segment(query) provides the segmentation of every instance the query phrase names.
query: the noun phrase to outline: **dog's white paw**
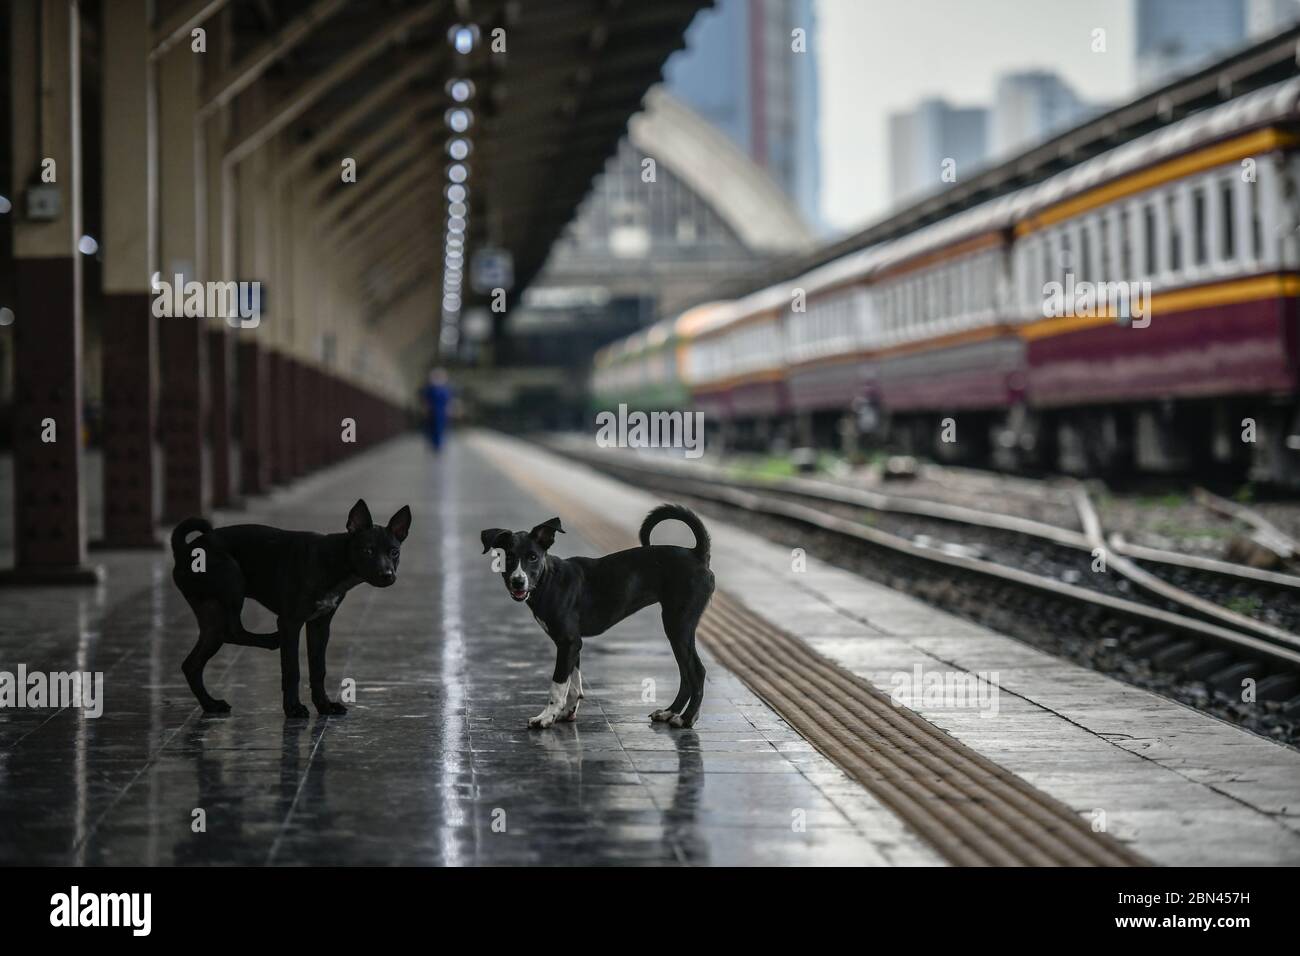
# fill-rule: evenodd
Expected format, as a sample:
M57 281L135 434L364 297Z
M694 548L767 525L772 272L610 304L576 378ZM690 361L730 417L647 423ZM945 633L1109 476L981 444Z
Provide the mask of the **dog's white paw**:
M669 722L675 718L676 714L671 709L662 709L653 712L649 715L652 722Z
M689 728L693 726L695 722L694 718L690 719L689 722L680 715L674 715L668 722L671 727L678 728Z
M582 685L580 672L575 669L571 678L565 700L561 710L560 719L569 722L576 721L580 702L583 698Z
M554 723L557 715L548 709L535 717L529 719L528 724L529 728L538 728L545 729L551 727Z
M547 705L540 714L529 720L529 727L545 729L551 727L560 715L568 710L566 702L569 698L571 682L566 681L561 683L552 682Z

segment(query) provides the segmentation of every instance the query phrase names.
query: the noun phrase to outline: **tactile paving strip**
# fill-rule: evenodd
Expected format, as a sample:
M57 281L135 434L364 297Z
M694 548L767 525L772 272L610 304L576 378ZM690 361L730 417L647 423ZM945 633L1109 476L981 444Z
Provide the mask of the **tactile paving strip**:
M948 860L956 865L1109 866L1151 865L1109 834L1095 832L1079 814L966 746L910 710L895 705L889 697L864 680L817 653L803 641L750 612L719 587L697 633L713 656L742 680L801 735L891 809ZM612 523L569 494L558 490L485 443L477 445L510 479L555 510L596 545L611 552L637 544L633 531Z

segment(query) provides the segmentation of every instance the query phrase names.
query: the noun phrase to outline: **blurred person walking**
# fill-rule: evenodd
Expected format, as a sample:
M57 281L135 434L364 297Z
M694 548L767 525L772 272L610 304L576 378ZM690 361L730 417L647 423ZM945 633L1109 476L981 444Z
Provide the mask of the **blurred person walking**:
M420 392L426 409L426 433L435 451L440 450L447 432L449 413L453 395L446 371L440 367L435 367L430 371L427 385Z

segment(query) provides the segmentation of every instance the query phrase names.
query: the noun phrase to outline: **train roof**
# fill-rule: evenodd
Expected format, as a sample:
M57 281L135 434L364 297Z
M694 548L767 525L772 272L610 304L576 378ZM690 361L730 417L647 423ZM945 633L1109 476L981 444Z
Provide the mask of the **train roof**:
M731 302L711 302L686 311L675 320L677 334L694 338L711 335L757 314L782 308L795 287L811 294L854 281L864 281L892 267L980 236L1005 230L1035 213L1112 181L1221 140L1275 124L1300 119L1300 77L1293 77L1203 110L1080 163L1039 183L988 201L921 228L905 236L843 255L788 281L767 286Z
M985 233L1004 229L1032 214L1108 182L1220 140L1300 115L1300 78L1293 78L1197 113L1081 163L1042 182L988 202L921 229L909 236L886 245L888 251L875 262L876 271Z
M735 307L733 302L723 300L705 303L691 308L680 314L674 321L674 329L677 336L683 338L690 338L712 327Z
M1063 171L1041 183L992 200L922 228L906 237L853 253L815 269L791 283L812 290L814 280L822 287L855 279L865 279L878 272L911 259L981 235L1002 230L1039 211L1111 181L1229 137L1300 117L1300 78L1292 78L1197 113ZM833 281L819 281L834 275Z
M1300 114L1300 78L1294 78L1233 99L1219 106L1204 110L1077 165L1015 195L1024 198L1023 206L1015 210L1020 218L1108 182L1221 140L1280 122L1295 120Z

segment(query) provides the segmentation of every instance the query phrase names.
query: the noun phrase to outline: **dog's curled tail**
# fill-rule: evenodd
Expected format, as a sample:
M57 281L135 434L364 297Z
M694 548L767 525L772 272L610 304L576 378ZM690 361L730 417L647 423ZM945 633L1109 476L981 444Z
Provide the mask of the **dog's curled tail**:
M171 535L171 545L175 561L179 564L187 562L185 552L187 535L193 532L208 533L212 531L213 527L209 521L198 517L188 517L180 522L173 531Z
M642 523L639 533L639 539L642 546L649 546L652 529L665 520L679 520L690 528L696 540L696 544L693 552L705 566L709 565L711 542L709 534L700 518L692 511L684 506L673 504L663 504L651 510Z

